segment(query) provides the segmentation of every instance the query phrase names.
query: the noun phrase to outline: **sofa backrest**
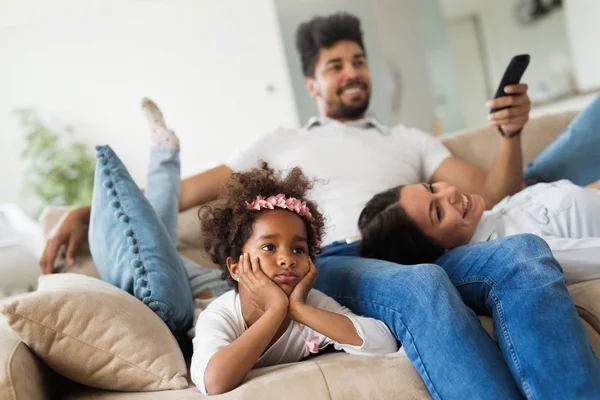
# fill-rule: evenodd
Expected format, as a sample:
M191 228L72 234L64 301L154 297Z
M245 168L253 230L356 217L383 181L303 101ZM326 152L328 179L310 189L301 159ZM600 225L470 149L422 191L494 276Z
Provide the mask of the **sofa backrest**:
M484 128L472 129L446 135L440 137L441 142L457 157L477 166L486 171L495 158L500 136L495 127L486 127ZM577 114L576 110L562 113L548 115L532 119L526 124L522 134L523 156L524 164L535 159L539 153L553 141L568 125Z

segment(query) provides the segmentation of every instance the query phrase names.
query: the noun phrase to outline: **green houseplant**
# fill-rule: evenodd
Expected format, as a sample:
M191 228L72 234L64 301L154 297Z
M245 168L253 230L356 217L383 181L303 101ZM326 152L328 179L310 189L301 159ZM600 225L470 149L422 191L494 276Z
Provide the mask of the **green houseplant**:
M41 204L38 215L42 208L48 205L83 205L91 203L95 162L90 146L72 139L73 131L69 126L58 129L53 129L44 124L33 109L20 109L15 111L25 134L25 147L19 156L27 162L25 181L22 194L27 197L34 196Z

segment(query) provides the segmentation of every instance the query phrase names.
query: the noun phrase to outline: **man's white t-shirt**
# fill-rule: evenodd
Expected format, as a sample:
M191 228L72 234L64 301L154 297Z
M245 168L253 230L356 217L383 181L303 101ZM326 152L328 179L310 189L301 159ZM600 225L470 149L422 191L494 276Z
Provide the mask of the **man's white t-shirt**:
M396 352L398 348L397 341L385 324L379 320L357 316L330 297L312 288L307 297L306 303L320 309L343 315L351 320L358 334L363 340L363 344L359 346L338 343L306 326L292 321L280 338L271 345L255 363L255 367L262 367L300 361L307 356L307 340L314 344L319 348L331 343L337 350L342 350L350 354L361 355L378 355ZM204 382L205 371L212 356L241 336L246 330L242 312L239 294L231 290L213 301L198 317L195 327L194 347L190 370L191 378L201 392L206 395L206 388Z
M258 160L265 160L275 170L288 170L299 165L308 177L319 179L309 197L315 201L326 218L326 236L322 241L323 245L355 236L359 233L358 218L364 206L375 194L396 186L429 181L433 174L442 162L451 155L446 147L430 135L419 130L400 125L390 128L383 126L371 117L346 123L331 119L314 119L302 129L296 130L280 129L258 140L254 145L240 153L225 164L235 171L247 170L258 166Z

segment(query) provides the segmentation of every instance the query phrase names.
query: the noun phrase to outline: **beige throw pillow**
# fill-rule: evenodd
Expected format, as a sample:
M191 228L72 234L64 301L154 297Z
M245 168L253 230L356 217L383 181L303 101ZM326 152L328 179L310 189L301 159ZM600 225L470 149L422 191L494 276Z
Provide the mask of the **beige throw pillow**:
M0 307L12 329L33 352L57 372L72 380L88 386L103 389L125 391L149 391L187 388L185 361L176 340L162 320L143 303L131 295L101 280L78 274L55 274L40 277L38 291L22 297Z

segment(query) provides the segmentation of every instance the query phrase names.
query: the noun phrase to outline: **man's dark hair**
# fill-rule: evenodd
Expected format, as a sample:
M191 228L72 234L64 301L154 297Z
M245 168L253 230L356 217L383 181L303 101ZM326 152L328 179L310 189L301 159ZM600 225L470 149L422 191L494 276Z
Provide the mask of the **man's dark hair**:
M301 59L302 70L305 77L314 77L315 69L320 50L323 48L330 48L338 42L344 40L352 41L356 43L365 51L363 40L360 21L358 18L348 13L341 12L324 17L320 16L315 17L299 26L296 33L296 47Z
M361 212L358 223L362 236L360 251L361 257L373 258L408 265L433 262L443 254L445 250L441 246L425 235L415 222L411 220L406 213L398 203L401 195L402 186L398 186L375 195L366 205Z

